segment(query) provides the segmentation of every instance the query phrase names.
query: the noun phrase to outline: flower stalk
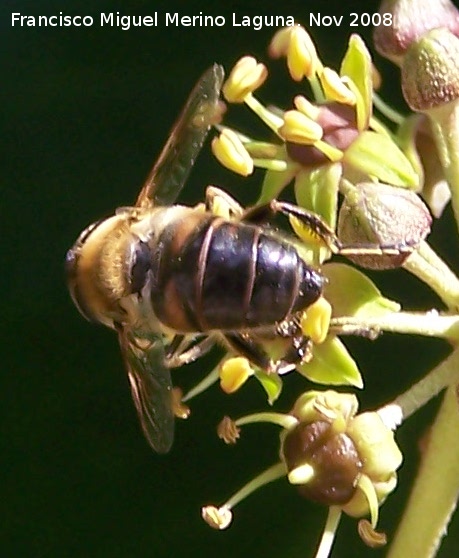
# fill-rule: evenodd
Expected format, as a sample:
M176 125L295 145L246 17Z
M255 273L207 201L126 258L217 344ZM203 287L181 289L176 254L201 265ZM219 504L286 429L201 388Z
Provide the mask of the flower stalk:
M445 394L441 408L430 431L427 449L422 457L421 466L407 505L387 556L389 558L405 558L410 555L426 558L433 558L447 532L446 528L456 507L459 496L459 434L459 416L456 384L451 384ZM453 358L457 380L457 371L459 367L459 359L457 349Z

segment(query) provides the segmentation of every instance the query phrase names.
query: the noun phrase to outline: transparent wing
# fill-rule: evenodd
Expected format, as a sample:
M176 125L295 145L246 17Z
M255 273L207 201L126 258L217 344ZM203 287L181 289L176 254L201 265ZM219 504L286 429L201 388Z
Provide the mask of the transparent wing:
M127 369L133 399L145 437L154 450L159 453L167 453L170 449L173 441L174 431L174 417L172 409L171 393L172 385L170 371L164 364L164 348L160 337L152 341L136 337L132 332L122 329L119 333L119 341Z
M203 145L211 125L221 116L221 106L219 102L220 91L224 77L223 67L215 64L206 71L196 84L171 132L169 137L158 159L154 165L141 190L136 203L137 207L148 207L152 205L172 205L176 200Z

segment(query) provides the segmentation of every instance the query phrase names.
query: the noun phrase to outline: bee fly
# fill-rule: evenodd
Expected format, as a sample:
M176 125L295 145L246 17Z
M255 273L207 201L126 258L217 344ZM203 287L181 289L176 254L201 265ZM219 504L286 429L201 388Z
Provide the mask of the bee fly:
M297 217L326 242L336 248L338 242L333 232L316 216L296 206L275 200L266 205L244 211L229 195L211 186L207 190L205 206L190 207L174 205L212 124L218 117L219 95L224 75L222 67L214 64L197 82L166 144L139 194L135 206L118 209L114 215L99 221L85 229L67 255L66 264L70 294L83 317L116 330L129 377L132 394L143 431L150 445L159 453L168 452L173 440L174 419L172 407L170 369L195 360L219 342L264 370L281 373L291 370L304 359L310 341L303 336L295 318L321 296L325 281L322 275L303 260L293 243L268 227L265 221L276 212ZM282 359L272 362L259 341L281 336L287 339L290 348ZM216 206L227 208L226 218L217 214Z

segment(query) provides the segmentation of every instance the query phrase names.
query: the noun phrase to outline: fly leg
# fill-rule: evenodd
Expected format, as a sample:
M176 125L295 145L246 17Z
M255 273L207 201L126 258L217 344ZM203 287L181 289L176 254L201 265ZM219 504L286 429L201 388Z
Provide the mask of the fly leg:
M225 334L225 340L231 350L240 355L247 358L252 364L268 373L276 373L281 375L290 372L299 364L305 361L310 353L310 340L302 335L291 335L285 329L281 332L276 329L276 335L291 339L291 345L285 354L278 360L273 360L267 353L260 343L249 335L238 333L229 333Z
M179 334L174 336L174 337L168 347L166 348L165 361L167 367L172 368L178 367L193 362L210 351L216 341L211 337L206 337L192 345L195 341L195 337L191 337Z
M211 337L207 337L193 344L196 340L196 337L176 334L167 348L165 354L165 365L169 368L179 367L185 364L189 364L205 354L214 346L215 340ZM182 402L182 390L178 387L173 387L171 395L171 405L174 416L183 419L188 418L190 411L189 407Z
M283 321L276 326L276 333L278 337L281 337L289 340L290 344L282 360L295 366L310 361L312 357L312 348L313 344L310 338L303 334L300 323L296 317L292 317Z
M280 213L288 217L293 217L299 220L303 225L309 229L311 235L319 239L335 254L339 254L344 256L373 255L399 255L405 253L411 253L416 247L405 244L387 246L372 244L368 245L362 244L343 244L332 229L324 221L319 215L291 203L275 200L270 201L272 202L250 208L242 215L241 220L248 222L259 223L266 222L276 214Z

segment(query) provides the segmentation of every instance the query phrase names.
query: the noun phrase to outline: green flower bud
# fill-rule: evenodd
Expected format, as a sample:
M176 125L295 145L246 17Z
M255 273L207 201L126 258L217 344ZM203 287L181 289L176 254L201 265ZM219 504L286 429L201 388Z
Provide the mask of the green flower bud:
M345 198L339 212L338 225L338 236L344 246L362 247L361 254L357 251L348 255L349 259L360 266L371 269L387 269L399 267L430 231L432 219L427 208L417 194L410 190L395 187L380 183L362 183L355 186L349 187L345 193Z

